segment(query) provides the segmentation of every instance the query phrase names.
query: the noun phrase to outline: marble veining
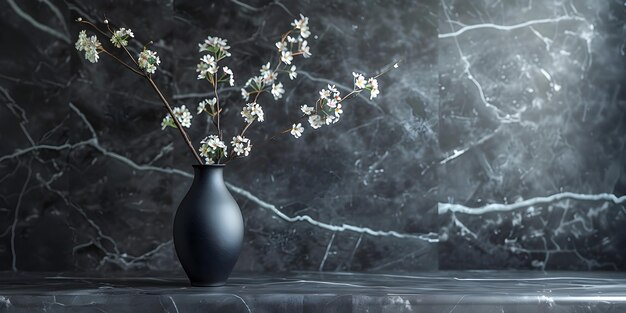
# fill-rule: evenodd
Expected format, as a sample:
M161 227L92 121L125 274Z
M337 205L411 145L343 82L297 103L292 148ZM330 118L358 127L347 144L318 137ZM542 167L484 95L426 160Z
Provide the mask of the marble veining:
M226 286L217 288L189 288L184 279L167 275L127 277L121 278L47 273L11 275L3 274L0 284L0 307L5 312L20 312L24 310L44 310L48 312L65 312L79 309L103 312L131 312L140 308L154 312L186 312L207 310L235 312L467 312L599 312L616 312L626 308L626 277L622 274L569 272L552 273L489 271L443 272L436 273L376 274L296 272L279 275L235 273Z
M150 88L109 61L85 65L71 44L80 29L72 21L79 16L97 21L105 16L133 29L140 40L152 40L164 63L155 78L175 104L192 107L213 93L195 79L196 43L208 35L225 36L231 45L237 86L223 89L226 116L238 116L240 85L268 59L276 37L300 12L311 18L313 58L299 63L299 80L287 83L284 101L266 101L268 119L252 140L262 141L284 124L328 82L349 91L351 71L374 73L395 59L402 59L400 68L381 79L381 96L376 102L362 96L345 109L346 117L335 127L307 133L298 141L287 137L256 148L251 159L235 163L226 172L226 183L241 205L246 225L244 249L236 270L262 272L291 270L396 272L445 269L625 270L626 264L626 177L624 170L626 99L624 88L626 10L622 2L582 0L550 1L445 0L439 1L233 1L161 0L148 3L139 1L56 1L23 2L10 0L0 3L0 39L11 46L0 53L0 269L15 271L180 271L170 237L173 211L191 182L191 161L175 132L161 132L159 124L164 112ZM210 132L210 123L195 120L201 125L189 134L196 142ZM179 311L174 296L163 296L159 300L166 311ZM226 301L252 312L243 294ZM383 300L394 308L407 304L403 297ZM132 42L130 49L134 54L143 47ZM355 305L370 300L353 298Z

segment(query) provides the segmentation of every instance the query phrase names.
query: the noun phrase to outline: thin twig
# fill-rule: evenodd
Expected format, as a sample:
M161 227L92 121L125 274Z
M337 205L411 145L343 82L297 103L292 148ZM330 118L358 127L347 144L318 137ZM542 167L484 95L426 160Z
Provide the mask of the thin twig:
M146 76L146 78L152 87L157 93L165 106L168 112L171 116L177 127L184 139L188 147L191 151L199 164L203 164L202 160L198 154L195 150L187 134L178 120L168 102L161 92L157 85L155 83L150 76Z
M147 76L143 73L131 67L120 59L108 51L103 48L101 48L103 52L111 57L118 62L123 65L134 73L140 76L145 77Z
M215 75L213 84L214 88L214 94L216 99L217 119L217 129L220 140L223 140L222 131L221 132L220 122L220 118L221 112L219 96L217 90L218 81L217 78L217 72L213 75Z

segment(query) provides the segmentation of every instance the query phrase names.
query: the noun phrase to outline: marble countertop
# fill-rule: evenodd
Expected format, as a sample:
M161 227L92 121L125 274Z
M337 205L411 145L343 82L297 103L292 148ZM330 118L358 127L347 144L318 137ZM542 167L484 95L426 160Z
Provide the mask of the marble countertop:
M164 274L145 276L106 277L95 275L44 273L0 273L0 312L28 312L33 311L56 312L181 312L554 312L626 312L626 273L592 272L465 271L395 274L372 274L297 272L278 274L255 274L235 273L224 287L190 287L184 277Z

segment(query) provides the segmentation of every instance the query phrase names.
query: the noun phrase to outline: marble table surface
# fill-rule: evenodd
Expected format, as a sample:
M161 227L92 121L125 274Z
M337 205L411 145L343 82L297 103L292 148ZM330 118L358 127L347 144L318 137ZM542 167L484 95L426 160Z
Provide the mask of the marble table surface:
M395 274L373 274L296 272L277 274L235 273L224 287L190 287L184 277L178 275L156 274L137 276L108 276L55 273L0 273L0 312L267 312L509 312L626 312L626 273L604 272L548 272L508 271L474 271L452 272L438 272Z

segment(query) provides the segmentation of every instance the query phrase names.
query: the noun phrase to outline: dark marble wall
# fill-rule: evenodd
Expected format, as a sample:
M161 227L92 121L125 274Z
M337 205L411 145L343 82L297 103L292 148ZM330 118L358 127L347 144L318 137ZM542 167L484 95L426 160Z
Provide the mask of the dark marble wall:
M221 91L230 134L240 125L240 86L271 57L274 42L300 12L310 18L312 59L296 59L300 75L293 81L282 79L287 91L282 100L261 99L268 120L249 134L258 143L283 126L329 82L345 91L351 88L351 71L374 73L395 59L403 59L400 67L380 79L380 98L358 97L347 106L341 123L314 131L307 128L303 138L283 137L267 145L256 146L251 157L230 163L224 176L242 209L246 226L244 247L237 269L251 271L313 270L334 271L401 271L490 268L626 270L626 193L625 120L626 15L623 1L408 1L197 1L7 1L0 2L0 255L0 270L179 270L170 237L173 212L190 183L192 159L174 129L161 131L162 105L146 83L105 57L97 65L86 62L72 47L80 27L72 21L79 17L101 22L105 16L118 25L132 28L139 41L152 41L163 62L154 77L174 104L195 108L198 102L212 94L206 83L196 80L197 44L209 34L228 38L233 56L226 63L234 69L237 85ZM196 143L210 132L211 126L196 115L190 135ZM134 54L143 47L135 41L129 47Z

